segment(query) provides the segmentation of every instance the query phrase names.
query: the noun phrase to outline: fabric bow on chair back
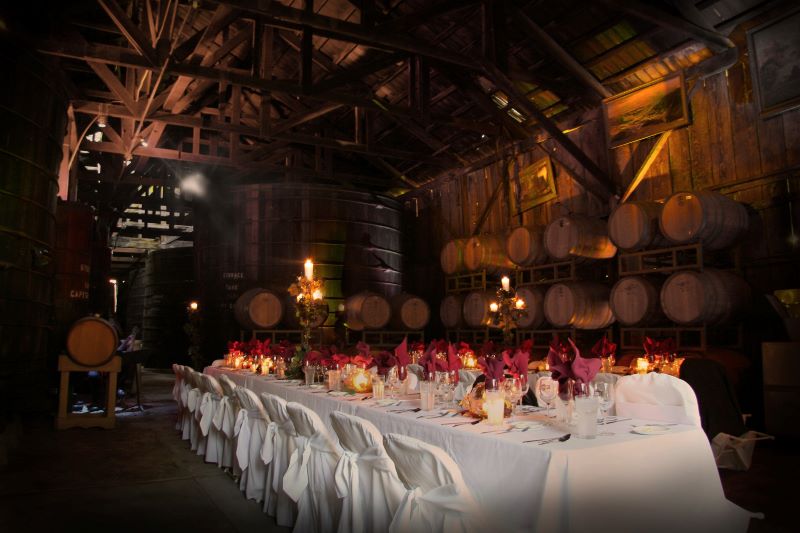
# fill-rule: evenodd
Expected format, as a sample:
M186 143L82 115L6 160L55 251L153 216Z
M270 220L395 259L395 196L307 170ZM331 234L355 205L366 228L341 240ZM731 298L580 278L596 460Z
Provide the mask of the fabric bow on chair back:
M407 486L406 494L395 515L389 529L390 533L409 533L421 531L462 532L478 532L486 530L483 515L469 488L466 485L458 465L440 448L404 435L390 434L384 437L386 451L393 460L399 476Z
M176 431L182 431L182 425L185 407L182 399L183 379L183 366L178 364L173 364L172 368L175 378L175 380L172 391L172 396L176 403L177 404L178 412L176 423Z
M199 430L199 423L196 417L200 404L202 393L200 386L200 380L197 373L190 367L184 365L184 377L186 396L187 415L184 420L183 435L184 440L189 440L191 445L191 450L195 452L198 448L200 431Z
M270 491L274 494L275 498L265 498L264 511L271 516L275 517L278 525L285 526L293 526L296 512L296 505L283 490L283 478L287 470L290 458L295 448L296 432L288 413L285 400L272 394L262 393L261 398L264 406L271 420L262 450L262 459L267 465L267 485L265 492Z
M283 482L284 491L297 503L297 521L294 528L294 532L308 532L333 533L337 530L341 509L341 503L336 492L335 479L335 471L342 452L340 447L317 414L303 405L290 401L287 405L288 412L297 433L296 448L292 454Z
M239 408L238 398L236 396L235 390L236 386L227 375L221 374L218 379L218 383L223 391L223 395L212 420L213 427L222 435L223 441L223 445L218 457L217 463L220 468L233 468L236 475L240 473L238 466L234 461L235 445L235 434L234 436L235 422Z
M205 450L204 457L205 461L218 464L224 448L225 436L213 423L213 421L224 397L223 389L215 378L209 375L201 374L201 378L203 382L203 393L200 406L200 419L199 423L201 435L205 440ZM200 451L198 447L198 455Z
M266 477L266 467L261 458L261 452L266 434L269 418L258 396L252 391L243 387L237 387L235 390L240 406L235 423L234 432L237 439L235 456L242 473L240 479L240 488L245 494L247 498L259 501L263 500Z
M359 417L336 411L330 414L332 426L339 438L340 444L345 450L337 465L335 476L338 496L343 499L342 514L338 529L339 533L351 532L355 533L388 531L389 526L405 494L405 488L398 476L393 462L384 449L382 434L373 424Z
M666 374L656 373L625 376L616 381L615 402L616 414L619 416L664 422L701 426L699 411L696 395L690 386L683 380Z

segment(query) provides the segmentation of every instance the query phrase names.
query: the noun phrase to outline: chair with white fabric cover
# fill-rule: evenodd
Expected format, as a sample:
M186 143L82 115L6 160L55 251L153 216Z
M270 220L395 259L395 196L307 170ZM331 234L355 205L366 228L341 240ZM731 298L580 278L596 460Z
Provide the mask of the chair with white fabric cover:
M289 527L294 524L296 513L296 505L283 489L283 479L291 456L295 449L296 432L286 406L288 402L277 396L262 392L261 397L265 408L271 420L262 452L262 459L267 465L267 475L265 491L264 512L275 518L278 525Z
M422 366L418 364L407 364L407 370L409 374L413 374L417 377L418 381L423 381L425 378L424 374L424 370Z
M196 417L196 412L198 411L202 394L201 388L201 381L197 372L188 366L184 366L184 380L186 384L187 395L186 393L187 415L184 421L183 434L183 438L190 441L190 447L192 451L197 451L200 439L199 422Z
M616 384L615 391L615 400L616 414L619 416L671 423L676 423L701 426L701 422L696 395L688 383L678 378L663 373L647 373L620 377Z
M440 448L408 436L396 434L389 434L384 437L385 449L394 462L399 476L406 486L406 492L389 528L389 533L408 533L424 531L463 533L484 531L484 517L472 493L465 483L458 465Z
M297 533L315 532L320 533L336 533L342 504L337 495L335 481L335 470L343 452L333 436L317 414L299 403L287 402L287 410L296 431L296 448L292 454L283 482L283 489L297 505L297 518L293 531Z
M196 448L193 444L193 450L199 455L204 457L207 450L208 432L203 433L202 426L203 411L209 412L210 406L211 392L209 389L209 385L204 374L199 372L194 372L193 377L199 393L193 414L194 422L196 426ZM209 422L210 418L206 417Z
M237 438L236 453L236 460L242 472L240 479L239 486L248 499L259 501L263 500L266 475L266 468L261 458L261 453L269 421L268 415L256 393L243 387L237 387L235 391L241 407L237 415L234 432Z
M459 381L454 390L454 398L456 401L460 401L465 397L472 387L479 374L473 371L463 369L459 369Z
M179 393L181 398L180 404L181 406L181 426L179 429L183 440L190 440L191 413L189 411L188 399L189 393L193 387L189 381L191 370L192 372L192 368L184 365L179 365L179 370L181 374L180 387Z
M224 394L222 387L214 377L206 374L201 374L201 378L204 384L200 407L200 431L206 442L204 457L205 461L218 464L224 448L225 435L214 426L213 421L217 411L220 407Z
M336 411L330 414L332 426L344 451L336 470L336 480L337 494L343 499L342 512L338 529L339 533L383 532L387 530L405 494L405 488L397 473L393 462L384 449L382 434L373 424L359 417Z
M176 431L182 431L182 421L185 408L182 401L181 395L183 380L183 369L182 365L173 363L172 368L175 378L175 380L172 391L172 396L176 403L178 409L176 423Z
M221 451L218 455L218 466L222 468L232 468L234 475L238 476L241 472L234 460L236 442L234 433L235 427L235 423L240 407L235 391L236 387L235 383L225 374L219 374L218 382L223 391L223 396L213 418L212 423L216 429L223 437L223 446Z

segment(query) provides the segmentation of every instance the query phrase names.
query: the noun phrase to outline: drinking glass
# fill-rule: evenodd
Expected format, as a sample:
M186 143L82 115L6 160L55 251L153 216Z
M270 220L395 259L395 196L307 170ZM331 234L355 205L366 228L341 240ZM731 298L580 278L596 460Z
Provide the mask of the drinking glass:
M459 383L460 375L458 370L454 370L449 372L449 400L453 407L457 406L457 402L455 396L455 390Z
M516 405L518 401L521 397L521 384L519 378L515 377L514 378L506 379L503 383L503 388L505 396L511 403L514 407L514 412L516 412Z
M576 438L593 439L597 436L597 421L598 399L595 395L582 393L575 396L575 409L576 413L575 428L575 434Z
M373 398L376 400L380 400L384 399L384 395L385 387L386 376L380 375L376 375L372 377Z
M519 402L519 407L521 408L524 397L525 397L530 389L527 372L518 376L520 393Z
M316 368L313 365L307 364L303 368L305 380L305 385L309 387L313 385L316 372Z
M550 412L551 406L558 393L558 382L550 377L544 376L539 379L536 384L536 394L539 399L545 403L547 407L546 416L550 417Z
M594 394L598 398L600 410L602 416L601 423L605 422L609 409L614 405L614 387L612 383L604 382L599 382L595 384Z
M436 382L434 381L423 380L419 382L420 394L420 408L426 411L433 410L435 406Z
M388 389L389 397L394 400L400 385L399 377L398 376L397 367L392 367L388 372L386 379L386 388Z

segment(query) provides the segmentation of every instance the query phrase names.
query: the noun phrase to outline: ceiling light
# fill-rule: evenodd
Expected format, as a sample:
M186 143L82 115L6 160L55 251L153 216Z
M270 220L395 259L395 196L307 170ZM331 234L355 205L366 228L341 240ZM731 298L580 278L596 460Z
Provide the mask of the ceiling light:
M103 128L107 127L107 115L103 113L102 113L98 115L97 119L97 123L98 127Z

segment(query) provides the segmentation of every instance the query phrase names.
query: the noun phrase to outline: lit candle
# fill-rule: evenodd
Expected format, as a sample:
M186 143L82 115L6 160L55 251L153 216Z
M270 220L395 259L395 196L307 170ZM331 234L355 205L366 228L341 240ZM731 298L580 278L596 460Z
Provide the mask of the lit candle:
M492 302L489 307L491 312L495 314L498 310L498 304L494 302Z
M515 303L516 308L522 310L520 309L524 309L525 305L524 299L518 298Z
M502 276L501 281L502 289L507 292L510 291L510 280L508 276Z
M646 374L649 368L649 362L647 358L637 358L636 365L636 371L640 374Z
M313 270L314 266L312 261L310 260L312 259L307 259L304 265L305 277L308 281L313 279Z
M354 391L359 392L366 392L369 388L371 381L370 377L367 371L362 369L353 376L352 382Z
M504 412L504 399L502 391L485 391L484 408L487 415L487 423L490 425L502 425Z
M313 292L312 296L313 300L321 300L322 298L322 292L318 289L314 291Z
M297 301L300 302L303 298L303 294L301 293L297 295Z

